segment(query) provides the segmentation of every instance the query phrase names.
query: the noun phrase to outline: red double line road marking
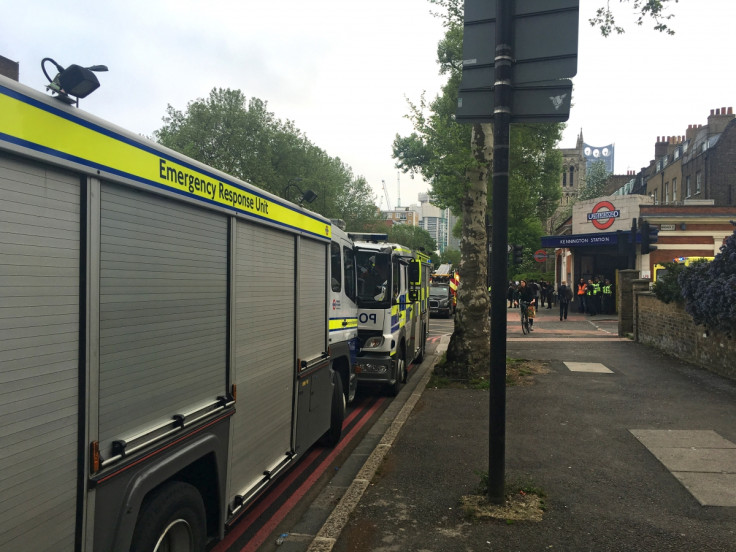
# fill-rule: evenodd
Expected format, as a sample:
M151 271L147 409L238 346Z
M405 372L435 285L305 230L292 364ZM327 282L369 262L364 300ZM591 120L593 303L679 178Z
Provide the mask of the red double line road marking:
M344 420L343 427L349 425L355 417L364 412L362 417L350 431L348 435L344 436L332 451L274 514L239 552L252 552L258 549L315 482L322 475L329 465L352 440L357 433L372 417L375 412L386 399L381 397L367 411L357 410L353 411L349 417ZM211 552L226 552L257 518L261 516L303 472L309 468L316 457L323 452L319 449L312 449L298 466L294 468L279 482L273 487L259 504L247 513L215 548Z

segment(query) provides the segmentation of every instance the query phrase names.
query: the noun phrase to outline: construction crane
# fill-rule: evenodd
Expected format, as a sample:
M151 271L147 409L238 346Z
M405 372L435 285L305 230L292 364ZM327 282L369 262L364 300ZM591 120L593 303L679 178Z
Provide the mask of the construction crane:
M400 191L400 173L401 172L397 171L397 208L398 210L401 206Z
M392 210L391 204L390 202L389 195L385 181L386 180L382 180L382 184L384 193L385 195L387 206L387 210L390 211Z

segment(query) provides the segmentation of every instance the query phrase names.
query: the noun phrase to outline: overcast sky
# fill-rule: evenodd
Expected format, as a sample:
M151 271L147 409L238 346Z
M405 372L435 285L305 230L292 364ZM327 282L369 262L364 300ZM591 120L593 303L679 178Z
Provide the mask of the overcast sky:
M0 55L20 63L20 82L41 91L47 82L40 69L41 58L52 57L62 66L106 64L111 71L99 74L102 87L80 103L83 109L137 133L148 135L161 126L167 103L183 111L189 101L207 96L214 87L238 89L268 102L269 109L281 120L288 119L331 156L341 158L358 175L366 176L382 206L386 207L381 181L385 180L392 206L397 206L399 182L402 207L414 202L427 185L396 171L390 147L396 133L410 134L406 97L416 102L424 90L431 99L444 83L435 61L436 45L443 33L440 21L429 13L434 7L426 0L259 0L95 1L0 0ZM733 63L736 0L681 0L673 6L675 37L669 37L645 27L633 27L631 10L618 8L628 33L604 39L586 22L604 0L581 0L579 59L570 119L560 147L573 147L581 128L586 142L596 147L615 143L615 173L620 174L646 166L653 157L656 136L684 135L688 124L705 124L710 109L736 105L736 74Z

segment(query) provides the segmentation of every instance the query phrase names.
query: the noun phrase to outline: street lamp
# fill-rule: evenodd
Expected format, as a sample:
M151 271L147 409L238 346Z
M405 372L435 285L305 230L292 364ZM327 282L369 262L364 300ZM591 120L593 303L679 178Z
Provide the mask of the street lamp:
M83 98L89 95L101 85L94 72L108 71L107 65L96 65L85 68L75 64L71 65L66 69L51 58L44 58L41 62L42 71L49 82L46 88L52 92L52 94L57 94L58 99L66 103L79 105L79 98ZM57 68L57 75L52 79L47 72L45 67L46 61L51 63ZM76 100L70 97L74 96Z

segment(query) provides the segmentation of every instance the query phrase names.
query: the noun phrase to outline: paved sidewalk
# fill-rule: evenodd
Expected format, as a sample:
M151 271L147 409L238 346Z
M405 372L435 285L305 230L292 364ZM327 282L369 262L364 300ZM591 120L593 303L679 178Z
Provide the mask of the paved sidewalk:
M508 357L543 360L550 372L536 376L534 384L507 388L506 479L541 488L546 494L546 510L541 522L470 521L460 509L461 497L473 493L488 465L488 391L425 389L431 356L413 377L421 379L400 416L406 423L376 447L380 455L357 479L350 503L323 526L324 532L312 541L309 550L362 551L435 551L439 552L556 550L625 551L724 551L736 548L736 383L667 357L646 347L618 338L615 319L571 313L567 322L560 322L557 309L541 309L532 334L523 337L514 312L509 308Z

